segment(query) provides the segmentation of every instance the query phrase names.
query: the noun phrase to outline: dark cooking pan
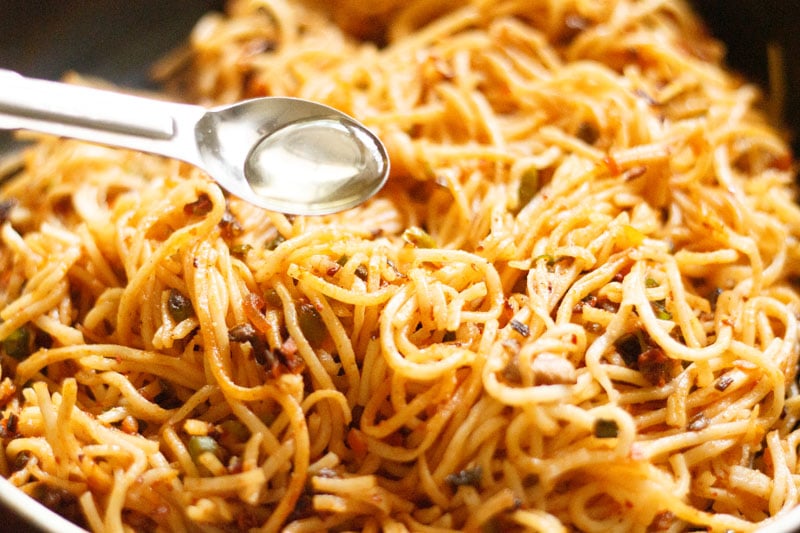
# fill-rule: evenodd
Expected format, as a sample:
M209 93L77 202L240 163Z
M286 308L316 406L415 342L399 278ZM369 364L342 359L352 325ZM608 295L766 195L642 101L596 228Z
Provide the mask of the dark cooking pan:
M115 0L0 0L0 68L12 69L33 77L57 79L69 70L103 78L122 86L154 88L147 71L153 60L181 43L199 17L207 11L223 9L223 0L138 0L127 2ZM698 0L693 4L707 22L710 32L727 44L729 66L763 87L766 96L770 97L770 81L781 80L785 82L785 103L779 117L791 135L795 152L800 154L800 53L800 39L796 30L800 22L800 13L794 0ZM6 497L0 490L0 531L39 531L40 527L55 528L45 512L32 502ZM784 60L779 71L768 69L768 47L781 51ZM794 512L786 526L773 531L790 531L800 524L800 514ZM11 148L10 136L0 131L0 153Z
M154 60L181 43L202 14L211 10L222 10L223 0L179 0L175 1L143 0L124 2L109 0L0 0L0 68L15 70L29 76L48 79L57 79L70 70L105 79L122 86L154 88L148 72ZM0 131L0 151L9 146L10 134Z

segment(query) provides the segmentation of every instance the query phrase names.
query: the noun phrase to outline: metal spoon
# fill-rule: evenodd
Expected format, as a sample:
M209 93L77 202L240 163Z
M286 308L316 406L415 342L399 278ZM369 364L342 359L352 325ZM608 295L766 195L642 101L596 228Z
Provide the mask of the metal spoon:
M265 97L209 109L200 106L174 103L98 89L24 77L14 71L0 70L0 129L25 129L157 154L185 161L202 169L232 194L261 207L289 214L316 215L332 213L356 206L380 190L388 176L389 162L386 150L380 140L363 125L345 114L325 105L305 100L285 97Z

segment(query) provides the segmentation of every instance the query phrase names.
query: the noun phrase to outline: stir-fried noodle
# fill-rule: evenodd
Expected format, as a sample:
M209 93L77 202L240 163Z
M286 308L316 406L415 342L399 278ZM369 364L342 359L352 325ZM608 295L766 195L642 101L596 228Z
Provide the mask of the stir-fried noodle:
M587 2L580 0L346 2L314 8L281 0L248 0L199 20L188 47L159 63L158 72L178 97L210 105L261 95L291 95L328 103L363 121L383 139L391 155L392 176L380 195L359 208L321 218L285 217L228 197L199 171L172 160L46 137L24 152L23 169L2 186L0 312L3 475L18 487L94 531L203 529L419 531L524 529L545 531L750 530L798 505L798 294L800 211L795 204L791 155L784 138L763 120L757 90L722 68L722 48L709 38L685 4L671 0Z

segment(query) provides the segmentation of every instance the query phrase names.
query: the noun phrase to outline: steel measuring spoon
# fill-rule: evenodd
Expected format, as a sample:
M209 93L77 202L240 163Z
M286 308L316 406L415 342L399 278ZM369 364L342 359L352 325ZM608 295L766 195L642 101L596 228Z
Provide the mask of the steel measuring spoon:
M333 213L359 205L380 190L388 177L389 159L385 148L379 139L362 124L342 112L318 103L290 97L264 97L213 108L169 102L94 88L25 77L13 71L0 70L0 129L24 129L161 155L187 162L203 170L229 192L258 206L287 214L316 215Z

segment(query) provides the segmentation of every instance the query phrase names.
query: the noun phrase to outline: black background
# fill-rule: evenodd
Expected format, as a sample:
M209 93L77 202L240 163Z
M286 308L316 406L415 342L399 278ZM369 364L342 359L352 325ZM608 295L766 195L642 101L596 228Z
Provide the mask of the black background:
M181 43L199 17L209 10L222 8L222 0L0 0L0 68L10 68L30 76L51 79L60 78L66 70L75 70L81 73L100 76L120 85L145 86L150 83L146 72L154 59Z
M768 79L766 53L767 44L773 42L783 48L785 73L788 85L783 118L791 132L795 154L800 155L800 3L796 0L697 0L692 3L703 18L714 36L724 42L728 52L728 65L763 87L767 87Z

